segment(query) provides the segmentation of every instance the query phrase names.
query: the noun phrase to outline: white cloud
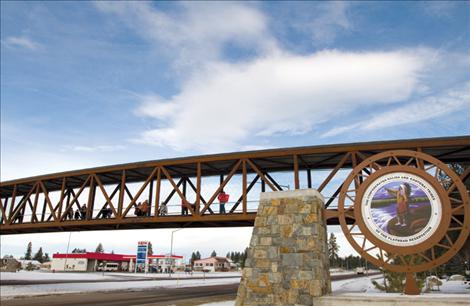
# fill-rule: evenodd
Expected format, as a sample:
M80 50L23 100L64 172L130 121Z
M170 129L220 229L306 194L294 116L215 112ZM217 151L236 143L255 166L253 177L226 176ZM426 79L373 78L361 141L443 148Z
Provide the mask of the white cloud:
M405 105L399 104L392 110L371 116L372 118L366 121L358 122L354 124L333 128L321 136L325 137L333 136L353 130L361 130L365 131L402 125L407 124L414 124L423 121L436 118L459 111L470 111L470 81L461 86L450 90L436 96L429 96L421 100Z
M275 41L270 37L265 16L258 10L249 4L236 2L227 2L221 3L213 2L209 4L186 2L179 2L176 10L171 12L164 12L157 9L159 4L152 5L148 2L107 2L99 1L94 4L100 11L118 16L140 36L154 44L157 49L164 52L175 60L177 66L196 66L202 62L218 59L222 56L224 44L232 43L238 46L261 51L275 48Z
M324 51L305 56L299 56L286 53L267 56L253 61L239 64L214 63L184 83L180 93L168 99L156 96L147 96L137 113L157 119L164 126L144 132L141 141L146 143L172 147L177 150L189 149L210 150L223 150L237 148L241 142L251 135L267 136L279 133L297 134L311 131L313 127L339 115L365 105L383 104L400 101L408 98L419 83L419 74L424 68L424 51L415 50L411 52L374 52L356 53L336 51Z
M312 32L312 39L315 44L328 44L334 41L339 30L349 30L352 28L352 24L347 15L347 10L351 3L341 1L324 2L320 8L320 14L309 23L302 26Z
M455 64L469 59L464 56L448 54L444 51L420 48L390 51L352 52L329 50L303 55L292 54L283 49L271 33L268 18L255 5L237 2L204 4L198 3L179 3L176 9L163 11L149 2L96 2L96 7L103 12L120 18L139 35L166 53L176 66L187 68L178 85L178 92L169 97L163 97L157 93L139 96L140 105L136 111L138 115L154 119L153 127L143 132L137 142L182 150L214 151L237 150L255 145L270 146L269 141L260 138L281 134L288 135L302 134L313 131L321 125L329 125L342 115L349 115L365 106L405 102L417 96L423 96L453 85L455 80L467 75L466 65ZM302 13L300 20L292 20L292 27L311 34L315 44L326 44L334 40L338 31L351 30L353 25L348 15L349 4L342 2L320 3L314 11ZM228 45L244 48L254 52L249 60L245 58L228 61L224 53ZM324 136L338 135L358 126L354 124L350 126L341 126L328 132ZM403 120L394 120L392 124L403 124ZM434 118L445 112L435 111ZM452 64L454 68L449 78L449 68Z
M424 7L424 12L431 16L441 18L448 18L452 16L452 11L456 8L456 4L455 2L447 1L428 1L424 2L421 3Z
M16 48L22 48L32 50L37 50L41 48L42 46L38 43L34 41L27 37L19 37L11 36L6 38L3 42L4 45L9 47Z
M98 145L96 146L66 146L64 147L65 151L88 152L111 152L120 151L125 149L125 146L121 145Z

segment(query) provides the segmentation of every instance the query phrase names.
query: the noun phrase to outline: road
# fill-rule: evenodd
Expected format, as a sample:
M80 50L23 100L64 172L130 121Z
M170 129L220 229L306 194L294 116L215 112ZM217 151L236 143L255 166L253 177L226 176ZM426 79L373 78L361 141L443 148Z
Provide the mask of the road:
M21 297L9 300L1 300L1 306L46 306L99 305L103 306L146 305L164 306L164 305L187 306L197 305L208 302L234 300L236 295L239 284L235 284L174 288L159 288L153 289L109 291L66 294L59 294L43 296L25 297ZM340 280L360 277L364 275L347 274L342 275L332 275L331 280ZM372 273L370 275L380 274L378 273Z
M149 290L135 291L130 291L93 292L74 294L54 295L35 297L20 298L9 300L2 300L1 306L56 306L91 305L109 306L146 305L164 306L164 305L187 306L197 305L208 302L226 300L235 300L238 284L230 284L228 285L205 286L195 287L173 288L162 288Z
M0 286L7 286L28 285L51 284L78 283L96 283L117 282L152 281L171 280L175 280L179 278L177 276L173 277L133 277L119 276L114 279L76 279L78 280L70 279L65 280L55 279L50 280L46 279L37 280L39 279L31 280L0 280ZM192 277L188 277L180 278L182 280L191 280L214 279L237 278L241 276L215 276L209 277L197 276Z

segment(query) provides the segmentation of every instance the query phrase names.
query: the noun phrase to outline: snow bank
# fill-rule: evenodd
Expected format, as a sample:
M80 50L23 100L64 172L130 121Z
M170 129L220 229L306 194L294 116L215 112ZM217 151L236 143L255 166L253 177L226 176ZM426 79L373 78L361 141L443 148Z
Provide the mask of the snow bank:
M0 272L0 280L22 280L31 281L36 280L40 281L45 280L95 280L116 279L116 277L112 274L107 273L103 275L103 273L73 273L69 272L63 273L55 273L43 271L24 271L22 270L18 272Z
M208 273L198 272L193 272L193 274L181 272L172 273L172 278L183 278L204 277L209 278L232 277L241 277L241 272L212 272ZM170 274L166 273L146 273L148 274L142 273L109 273L109 275L124 277L148 278L168 278Z
M392 296L401 296L404 294L398 293L386 293L379 290L370 281L375 280L382 284L383 276L372 276L336 281L332 281L332 288L333 294L362 295L366 294L368 295L389 297ZM445 296L454 297L461 296L470 298L470 285L465 284L463 281L448 281L442 280L443 284L438 291L434 291L427 293L422 293L421 296L432 296L447 297Z

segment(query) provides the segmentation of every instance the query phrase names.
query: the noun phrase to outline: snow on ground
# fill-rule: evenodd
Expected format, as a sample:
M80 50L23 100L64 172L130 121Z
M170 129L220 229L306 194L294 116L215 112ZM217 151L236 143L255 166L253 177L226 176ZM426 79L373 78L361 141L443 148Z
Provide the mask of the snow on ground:
M119 279L138 278L169 278L169 273L164 274L150 273L145 274L143 273L117 273L113 272L77 273L70 272L62 273L57 272L55 273L43 271L25 271L21 271L16 273L12 272L0 272L0 280L18 280L31 281L38 280L36 281L49 280L66 280L70 281L77 280L94 280L92 281L101 280ZM220 277L240 277L242 272L209 272L211 273L195 272L192 274L182 272L172 273L172 278L180 278L203 277L209 278Z
M120 281L69 283L25 285L12 285L0 286L0 293L1 299L7 299L19 296L27 296L100 291L149 289L184 287L239 283L240 280L239 273L206 273L206 279L185 279L185 273L174 275L172 280L145 280L123 281L130 276L142 277L143 274L110 273L103 276L102 273L57 273L35 272L21 272L19 273L1 273L1 279L30 280L42 280L47 279L72 280L70 279L80 280L115 279ZM332 282L332 286L333 294L344 295L342 294L363 296L365 294L379 296L399 296L402 294L389 294L381 292L372 285L371 280L376 279L379 283L382 279L381 276L364 277L335 281ZM470 286L461 281L447 281L443 280L443 284L438 291L423 294L423 296L431 296L433 295L441 297L450 296L455 297L459 296L470 297ZM227 301L208 304L204 305L214 306L219 305L224 306L233 305L234 301ZM154 277L158 274L147 274L146 277ZM227 276L232 276L229 278L214 278L218 276L220 277ZM193 277L201 276L194 272ZM167 274L159 275L167 277Z
M348 292L348 293L355 292L381 292L373 286L371 280L375 279L376 280L382 278L381 276L372 276L368 277L366 276L364 277L341 280L336 281L332 281L331 285L333 293L337 293Z
M63 273L56 273L41 271L27 271L21 270L18 272L0 272L0 280L23 280L32 281L36 280L40 281L45 280L94 280L115 279L112 274L106 273L103 276L103 273L69 273L71 272Z
M380 283L383 283L382 276L373 276L369 277L365 277L336 281L332 281L332 288L333 294L359 295L363 296L364 294L378 296L400 296L403 294L397 293L394 294L390 293L385 293L375 288L371 281L375 280ZM433 295L441 297L451 296L452 297L470 297L470 285L466 284L462 281L450 281L442 280L443 284L438 291L434 291L422 294L421 296L431 296Z
M222 277L240 277L242 272L211 272L207 273L199 272L188 273L182 272L173 273L171 277L176 278L184 278L203 277L207 278ZM108 273L108 275L118 276L125 277L150 278L168 278L170 274L166 273L116 273Z
M117 280L121 279L123 280L131 278L169 278L169 273L146 273L112 272L92 272L94 273L86 272L78 273L70 272L59 272L53 273L49 271L26 271L22 270L16 273L12 272L0 272L0 280L30 281L57 280L65 280L69 281L78 280L82 281L85 280L95 281L100 280ZM203 277L207 278L228 277L240 277L242 272L211 272L207 273L199 272L188 273L180 272L172 273L172 278L184 278ZM356 274L352 271L335 271L330 274L333 275L341 275Z
M31 296L55 294L74 293L82 292L101 291L126 290L130 289L134 290L154 288L156 289L161 288L191 287L198 286L215 285L236 283L240 283L240 278L234 278L228 278L216 279L212 278L193 280L185 279L163 280L150 280L126 282L121 281L117 282L89 283L75 283L53 284L49 284L10 286L0 286L0 293L1 299L7 299L20 296Z
M379 276L372 276L370 277L363 277L359 278L335 281L332 281L332 288L333 294L359 296L363 296L367 295L374 296L390 297L395 296L403 296L403 294L395 293L384 293L375 288L371 281L372 280L380 281L383 277ZM466 285L461 281L447 281L443 280L443 284L440 288L440 291L435 291L428 293L424 293L419 296L410 296L410 298L417 298L434 296L443 298L450 297L448 298L457 297L470 297L470 285ZM233 306L236 301L223 301L219 302L209 303L198 305L201 306Z

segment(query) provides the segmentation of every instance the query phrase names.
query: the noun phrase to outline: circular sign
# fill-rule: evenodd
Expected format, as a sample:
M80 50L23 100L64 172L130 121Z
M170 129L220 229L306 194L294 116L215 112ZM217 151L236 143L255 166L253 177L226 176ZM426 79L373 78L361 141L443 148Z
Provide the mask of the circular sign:
M361 212L363 221L368 230L378 239L386 244L398 247L410 247L421 244L428 239L435 233L439 226L442 218L442 205L437 191L430 183L418 175L406 172L392 172L383 175L377 178L369 184L363 194L361 202Z

